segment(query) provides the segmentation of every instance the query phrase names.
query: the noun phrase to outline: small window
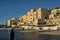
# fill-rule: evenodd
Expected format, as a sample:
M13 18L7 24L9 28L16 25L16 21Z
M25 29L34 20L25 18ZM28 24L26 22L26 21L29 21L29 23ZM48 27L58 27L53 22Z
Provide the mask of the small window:
M45 18L46 19L47 19L46 15Z
M60 13L55 14L58 16Z
M48 18L45 14L44 18L47 19Z
M55 14L54 17L56 16Z
M29 15L32 16L32 14Z
M23 22L22 20L21 22Z
M20 20L19 21L20 23Z
M32 18L33 17L29 18L32 19Z

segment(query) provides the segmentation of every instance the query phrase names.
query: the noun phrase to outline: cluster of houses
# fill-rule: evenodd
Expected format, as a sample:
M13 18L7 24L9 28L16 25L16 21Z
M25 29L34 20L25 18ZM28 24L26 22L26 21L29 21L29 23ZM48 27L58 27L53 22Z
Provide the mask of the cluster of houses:
M13 17L13 18L8 20L7 22L7 26L10 27L16 27L24 29L29 29L42 30L56 30L60 29L60 25L59 27L60 23L60 7L56 7L56 8L52 10L43 8L40 8L36 10L37 9L32 9L29 11L24 15L19 18L19 20L17 20L17 19Z

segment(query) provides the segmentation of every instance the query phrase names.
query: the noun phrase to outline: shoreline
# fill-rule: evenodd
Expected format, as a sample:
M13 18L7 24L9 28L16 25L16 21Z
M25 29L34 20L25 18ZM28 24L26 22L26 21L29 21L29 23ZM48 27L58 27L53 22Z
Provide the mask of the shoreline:
M0 28L0 30L11 30L13 28ZM14 28L14 30L18 29L17 30L21 28Z

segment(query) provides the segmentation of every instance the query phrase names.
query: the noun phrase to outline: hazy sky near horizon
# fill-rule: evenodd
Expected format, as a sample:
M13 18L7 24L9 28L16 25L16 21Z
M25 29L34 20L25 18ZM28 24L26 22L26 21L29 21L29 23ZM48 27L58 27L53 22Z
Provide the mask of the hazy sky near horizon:
M34 8L39 9L37 8L41 8L54 9L56 7L60 7L60 0L0 0L0 24L2 24L6 23L7 20L12 18L13 17L17 18L17 19L21 16L27 13L30 9Z

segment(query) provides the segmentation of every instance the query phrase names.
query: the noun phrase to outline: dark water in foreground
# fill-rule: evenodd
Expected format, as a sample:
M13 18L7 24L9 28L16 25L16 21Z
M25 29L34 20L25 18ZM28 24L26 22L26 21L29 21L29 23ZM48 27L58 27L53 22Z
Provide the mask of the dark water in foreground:
M26 33L24 32L20 32L16 30L14 31L15 33L15 38L13 39L18 40L60 40L60 35L50 35L40 34L30 33L32 32L28 33L30 32ZM10 31L6 30L0 30L0 40L9 40L10 38Z

